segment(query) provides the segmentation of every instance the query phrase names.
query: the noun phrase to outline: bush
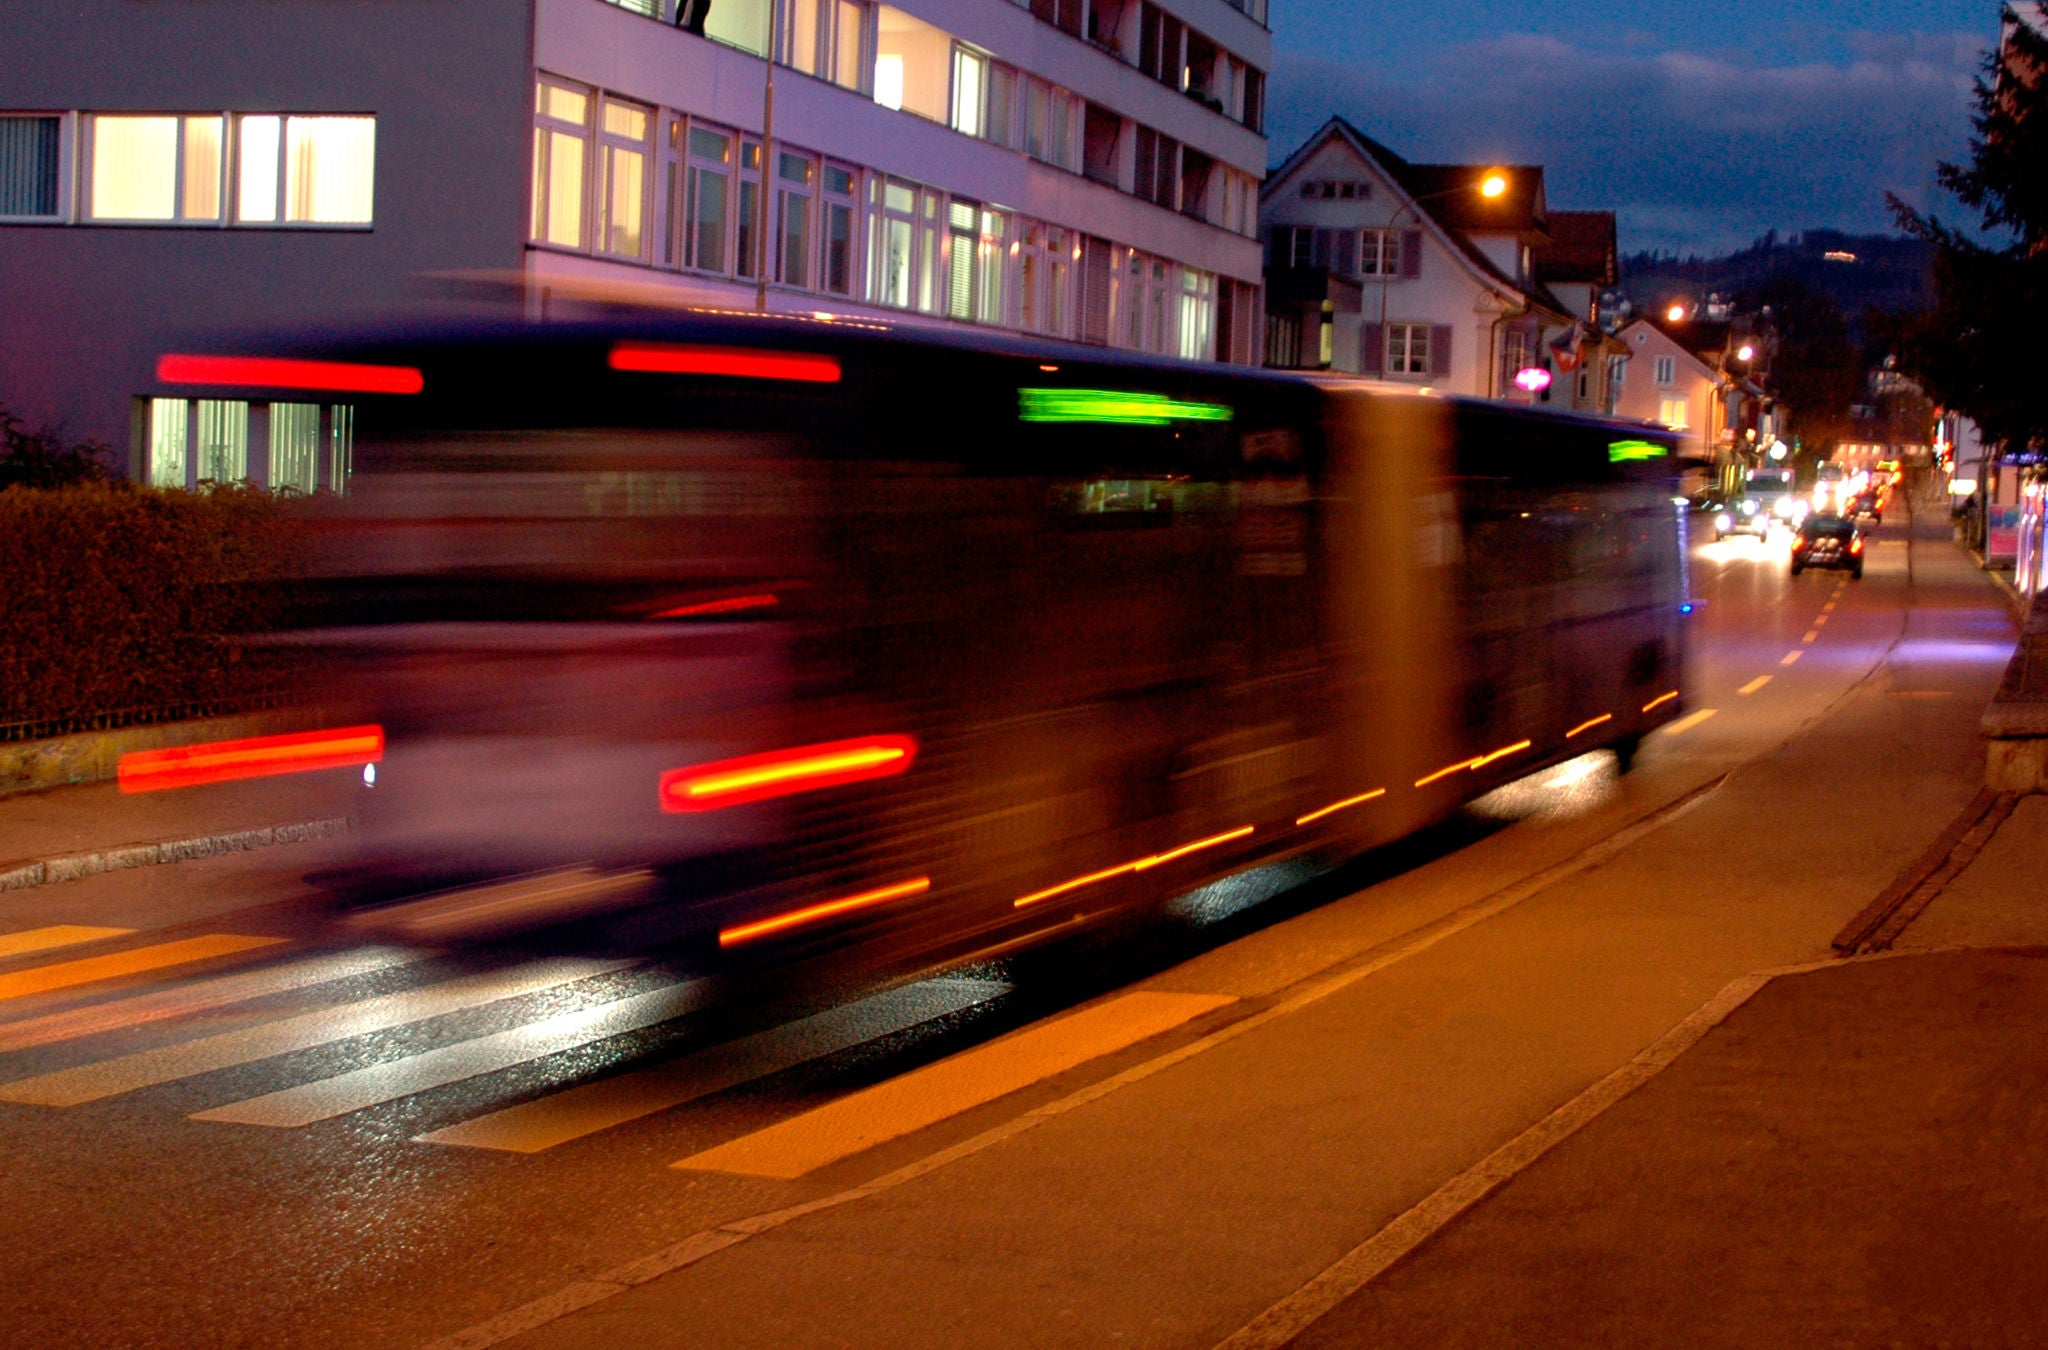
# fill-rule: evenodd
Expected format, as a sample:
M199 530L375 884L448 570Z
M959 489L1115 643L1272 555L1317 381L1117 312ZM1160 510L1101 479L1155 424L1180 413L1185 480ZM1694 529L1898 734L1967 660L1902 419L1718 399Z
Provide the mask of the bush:
M232 487L201 494L139 490L103 482L47 489L12 487L0 494L0 724L28 731L22 724L107 725L259 704L290 689L291 662L266 649L248 652L238 638L273 625L287 580L297 573L293 508L252 487Z
M112 449L95 442L71 444L59 433L49 429L31 432L13 410L0 403L0 491L14 486L57 488L108 480Z

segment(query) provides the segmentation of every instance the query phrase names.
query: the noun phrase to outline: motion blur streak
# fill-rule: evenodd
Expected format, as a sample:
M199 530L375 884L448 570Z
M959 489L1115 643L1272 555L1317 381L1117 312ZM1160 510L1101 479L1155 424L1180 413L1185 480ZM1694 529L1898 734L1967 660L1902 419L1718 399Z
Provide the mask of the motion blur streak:
M425 388L421 370L409 367L281 358L185 355L172 354L161 357L157 366L157 380L169 384L200 384L407 395L418 394Z
M1042 389L1028 388L1019 390L1019 417L1023 422L1113 424L1147 426L1168 426L1175 420L1221 422L1233 421L1235 411L1228 406L1172 399L1159 394L1086 389Z
M1653 711L1667 703L1674 701L1680 697L1679 691L1671 691L1653 700L1644 706L1642 711L1646 713Z
M661 611L649 616L654 619L666 619L703 616L777 607L780 603L777 596L770 594L744 596L678 607Z
M614 345L608 363L614 371L704 375L815 383L839 383L842 371L838 359L832 356L684 344L621 342Z
M1587 721L1567 733L1566 739L1572 739L1596 727L1613 720L1611 714L1604 714Z
M1475 759L1461 762L1439 770L1415 782L1414 786L1418 788L1425 787L1454 775L1477 767L1480 761Z
M890 736L827 743L672 770L661 777L659 792L662 810L674 813L708 811L786 795L906 773L916 756L916 742L908 737Z
M380 762L386 744L381 726L367 725L331 730L242 739L124 754L117 763L119 791L129 794L340 767L355 767Z
M911 881L822 903L752 923L720 930L719 939L720 946L730 946L838 915L922 893L930 889L930 877L920 877Z
M1351 807L1369 802L1386 795L1386 789L1377 789L1373 791L1337 802L1297 819L1295 823L1299 828Z
M1256 826L1247 826L1190 843L1171 850L1068 881L1013 901L1013 908L1023 908L1067 892L1126 873L1138 873L1204 850L1247 837L1255 832Z
M1492 752L1473 761L1470 767L1475 770L1532 748L1533 742L1525 740Z

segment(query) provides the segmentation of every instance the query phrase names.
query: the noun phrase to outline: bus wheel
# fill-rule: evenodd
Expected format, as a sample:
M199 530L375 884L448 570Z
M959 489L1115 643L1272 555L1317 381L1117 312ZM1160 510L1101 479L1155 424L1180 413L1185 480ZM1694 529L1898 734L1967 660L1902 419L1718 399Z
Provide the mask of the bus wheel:
M1641 746L1641 737L1631 736L1616 742L1610 747L1616 758L1617 771L1622 774L1630 773Z

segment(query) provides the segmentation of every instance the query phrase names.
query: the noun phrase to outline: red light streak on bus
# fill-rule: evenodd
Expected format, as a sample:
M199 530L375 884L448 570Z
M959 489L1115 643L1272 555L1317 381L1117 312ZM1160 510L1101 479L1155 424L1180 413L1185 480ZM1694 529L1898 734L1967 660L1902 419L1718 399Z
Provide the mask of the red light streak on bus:
M918 751L914 739L904 736L882 736L810 745L671 770L659 779L660 808L669 813L703 812L840 785L900 775L910 768Z
M622 342L615 344L608 359L611 369L626 372L706 375L816 383L838 383L841 378L841 366L836 356L685 344Z
M312 390L319 391L411 395L421 393L425 383L421 371L410 367L266 357L170 354L161 357L157 365L157 380L167 384L196 384Z
M118 760L117 777L121 793L132 794L250 778L380 763L386 743L381 726L367 725L339 729L216 742L125 754Z

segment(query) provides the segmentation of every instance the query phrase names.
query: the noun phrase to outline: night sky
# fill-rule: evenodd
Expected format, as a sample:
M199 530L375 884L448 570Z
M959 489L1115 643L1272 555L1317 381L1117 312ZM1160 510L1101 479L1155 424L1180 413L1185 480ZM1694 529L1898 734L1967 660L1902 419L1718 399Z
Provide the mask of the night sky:
M1653 247L1707 253L1739 247L1772 228L1784 235L1822 226L1859 232L1891 229L1882 194L1888 189L1952 218L1960 213L1933 186L1934 162L1967 155L1972 80L1997 32L1999 0L1430 0L1419 5L1380 0L1272 0L1276 56L1268 131L1276 164L1335 112L1412 160L1544 164L1552 207L1618 211L1624 252Z

